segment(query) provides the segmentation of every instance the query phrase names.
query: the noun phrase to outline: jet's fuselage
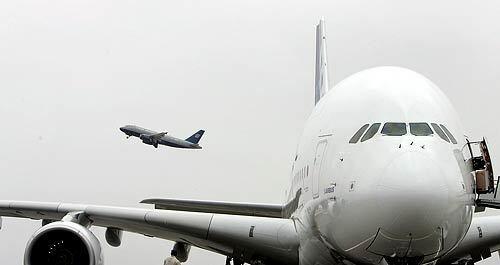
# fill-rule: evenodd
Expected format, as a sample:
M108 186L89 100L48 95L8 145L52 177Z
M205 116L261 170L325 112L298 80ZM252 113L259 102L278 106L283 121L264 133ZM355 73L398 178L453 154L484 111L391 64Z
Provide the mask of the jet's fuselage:
M141 139L145 144L152 145L157 148L159 144L162 145L178 148L189 149L201 149L201 147L198 143L199 139L203 136L205 130L200 130L189 138L184 140L170 136L165 133L160 133L134 125L127 125L119 128L120 130L127 135L127 137L133 136Z
M429 80L413 71L396 67L379 67L360 72L339 83L318 102L304 129L293 164L291 186L288 192L288 202L300 191L299 205L292 216L296 221L301 240L300 264L312 264L320 258L320 263L332 263L345 259L358 263L378 264L384 257L388 263L417 263L430 261L444 254L456 246L468 230L472 217L474 201L473 181L471 171L465 164L462 149L466 141L458 116L445 95Z

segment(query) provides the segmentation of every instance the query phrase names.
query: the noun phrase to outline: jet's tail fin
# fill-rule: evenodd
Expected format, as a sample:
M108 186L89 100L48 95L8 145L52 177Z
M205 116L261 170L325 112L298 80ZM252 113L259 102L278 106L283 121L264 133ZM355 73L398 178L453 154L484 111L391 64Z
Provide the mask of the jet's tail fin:
M319 101L324 94L328 91L329 87L329 77L327 64L326 43L325 24L322 18L316 28L316 53L315 76L315 105Z
M194 144L198 144L198 143L202 137L205 131L204 130L200 130L194 134L186 139L186 141L190 142Z

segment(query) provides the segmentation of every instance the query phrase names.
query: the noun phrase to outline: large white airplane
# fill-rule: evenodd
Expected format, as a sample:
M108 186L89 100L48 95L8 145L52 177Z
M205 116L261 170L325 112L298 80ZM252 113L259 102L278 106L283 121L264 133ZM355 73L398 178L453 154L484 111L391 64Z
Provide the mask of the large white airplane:
M352 75L329 90L324 25L322 20L317 27L315 109L306 124L293 161L288 199L283 205L274 205L165 199L149 199L142 202L156 205L154 209L128 208L60 203L9 201L0 201L0 216L40 219L42 226L29 240L25 253L24 265L64 264L69 265L97 265L104 264L100 242L89 230L90 226L107 227L105 239L112 246L120 246L123 231L175 241L179 259L186 262L191 245L227 256L233 263L307 265L346 264L470 264L488 257L500 248L500 217L475 217L474 213L488 207L498 208L491 164L485 141L470 142L465 136L457 114L444 94L430 80L415 72L400 67L377 67Z

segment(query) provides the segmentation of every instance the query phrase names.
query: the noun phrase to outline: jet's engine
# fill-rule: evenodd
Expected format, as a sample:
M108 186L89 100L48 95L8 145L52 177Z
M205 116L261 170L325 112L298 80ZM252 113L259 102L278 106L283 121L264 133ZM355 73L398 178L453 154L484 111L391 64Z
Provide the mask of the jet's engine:
M180 262L186 262L189 256L191 246L185 243L180 242L176 242L173 248L173 249L177 251L177 257Z
M151 137L147 136L149 135L142 134L138 137L144 142L142 143L151 144L152 144L152 140Z
M142 140L142 142L149 145L153 145L155 147L159 146L158 145L158 141L148 135L142 134L138 137Z
M89 229L77 223L64 221L58 221L46 225L41 228L32 236L28 242L24 257L24 265L103 265L103 260L100 242Z

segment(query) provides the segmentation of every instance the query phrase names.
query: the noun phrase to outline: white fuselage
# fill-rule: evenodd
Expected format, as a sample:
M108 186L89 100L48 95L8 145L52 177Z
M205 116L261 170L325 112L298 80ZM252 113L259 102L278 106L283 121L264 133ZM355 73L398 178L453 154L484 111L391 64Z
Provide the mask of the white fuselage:
M288 192L288 201L292 201L299 192L298 206L293 213L300 239L300 264L331 264L343 259L358 263L378 264L382 260L400 259L410 263L426 262L437 258L455 247L464 236L471 223L474 201L473 178L464 162L462 148L466 142L459 118L445 95L429 80L413 71L396 67L379 67L360 72L342 81L329 91L318 103L306 125L298 146L292 172L292 184ZM409 132L400 136L388 136L381 133L382 128L386 122L411 123L444 124L459 142L455 145L440 138L433 127L433 135L415 136ZM374 136L362 142L348 143L352 136L364 125L381 124Z

